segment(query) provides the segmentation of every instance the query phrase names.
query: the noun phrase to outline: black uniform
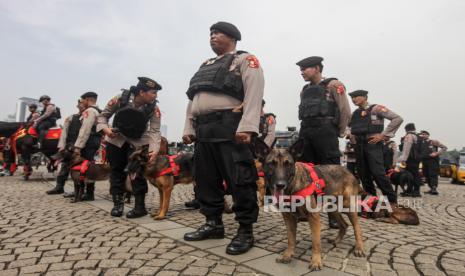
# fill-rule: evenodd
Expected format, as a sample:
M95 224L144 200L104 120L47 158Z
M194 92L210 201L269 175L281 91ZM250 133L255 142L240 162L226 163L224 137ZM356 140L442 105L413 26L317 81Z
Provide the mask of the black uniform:
M361 180L364 189L368 194L373 195L377 194L373 181L374 180L381 191L388 198L389 202L397 202L397 197L385 173L384 154L383 150L384 146L383 141L373 144L368 143L371 135L383 133L384 129L384 118L392 119L399 116L383 107L376 105L371 105L366 108L358 108L353 112L350 125L351 129L351 134L356 137L355 149L357 162L357 170Z
M324 80L317 85L313 85L309 84L304 87L301 96L301 102L299 106L299 120L301 120L301 128L299 133L300 137L304 139L304 152L301 161L317 164L340 164L340 158L341 154L339 148L339 143L338 139L339 135L338 127L340 115L338 107L327 86L335 78L329 78Z

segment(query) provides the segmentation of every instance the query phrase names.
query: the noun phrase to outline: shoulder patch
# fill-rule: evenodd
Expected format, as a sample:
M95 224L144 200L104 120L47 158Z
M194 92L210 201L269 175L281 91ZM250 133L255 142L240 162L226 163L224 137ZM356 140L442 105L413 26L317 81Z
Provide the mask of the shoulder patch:
M342 95L343 94L345 93L345 88L342 84L338 86L337 89L337 93Z
M89 115L87 110L83 112L82 115L83 118L87 118Z
M258 68L260 67L258 59L253 55L249 55L246 59L248 62L248 67L253 68Z
M388 110L385 106L381 105L377 104L379 105L376 105L376 109L377 109L381 112L387 112Z
M156 107L155 108L155 112L154 113L156 117L157 118L161 118L161 112L158 106Z

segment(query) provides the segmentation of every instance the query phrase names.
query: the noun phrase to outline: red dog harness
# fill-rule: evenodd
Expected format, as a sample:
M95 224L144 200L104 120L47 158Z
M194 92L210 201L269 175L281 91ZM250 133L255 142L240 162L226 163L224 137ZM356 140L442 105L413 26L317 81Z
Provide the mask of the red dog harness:
M82 182L83 182L85 178L85 175L89 167L89 160L84 160L81 164L73 166L71 169L75 171L79 171L80 173L79 179L81 183Z
M376 201L378 201L379 197L377 196L371 196L367 199L363 200L370 210L373 210L373 207ZM365 209L365 206L361 204L361 201L359 201L359 206L360 204L361 208L362 217L366 218L368 217L367 214L369 210Z
M264 171L259 171L258 173L258 177L265 177L265 175Z
M315 165L311 163L304 163L298 162L297 164L299 163L303 165L309 176L309 184L303 189L292 194L292 196L296 196L305 197L315 194L320 195L324 194L323 190L325 187L325 180L318 176L318 175L314 168Z
M169 155L171 156L166 156L168 157L170 166L168 168L164 169L160 172L157 175L157 177L163 176L168 174L172 174L176 177L179 176L180 167L176 164L174 160L179 155Z

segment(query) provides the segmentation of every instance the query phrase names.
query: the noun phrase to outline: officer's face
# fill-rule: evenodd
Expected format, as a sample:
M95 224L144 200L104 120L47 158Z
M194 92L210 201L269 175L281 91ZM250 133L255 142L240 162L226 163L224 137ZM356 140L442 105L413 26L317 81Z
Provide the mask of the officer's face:
M41 103L45 106L47 106L48 105L50 101L48 99L44 99Z
M352 101L354 105L359 106L363 105L366 101L368 99L364 96L355 96L357 97L352 97Z
M152 103L156 100L157 96L157 90L149 90L147 91L143 91L140 95L145 103Z
M210 34L210 45L213 51L218 55L225 54L226 52L234 50L235 44L235 40L232 38L222 33L215 30L212 30Z
M311 67L303 68L301 67L300 71L302 76L305 81L311 81L319 72L318 67Z
M85 111L86 107L85 108L85 104L82 100L77 106L77 107L79 111L79 113L81 113Z
M29 112L33 113L37 110L36 109L35 107L29 107Z

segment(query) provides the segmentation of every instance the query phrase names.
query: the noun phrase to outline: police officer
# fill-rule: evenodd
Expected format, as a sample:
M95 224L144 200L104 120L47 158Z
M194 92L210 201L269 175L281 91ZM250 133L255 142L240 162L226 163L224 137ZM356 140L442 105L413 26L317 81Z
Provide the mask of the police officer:
M304 139L304 150L302 161L318 164L340 164L340 155L338 137L344 137L350 118L350 108L344 85L340 81L335 78L322 78L323 64L323 58L317 56L313 56L304 59L296 63L300 68L301 74L304 80L310 82L303 87L300 94L301 102L299 106L299 119L301 122L300 137Z
M226 253L234 255L245 253L252 247L254 242L252 225L256 222L258 214L256 187L257 173L250 145L253 136L258 134L260 116L264 87L264 81L263 72L257 58L253 55L244 51L236 51L236 44L241 38L241 33L233 24L225 22L217 22L210 27L210 46L217 56L209 59L202 64L191 80L187 95L189 99L186 114L186 121L182 139L187 145L196 140L194 162L195 166L196 194L201 205L200 211L206 218L206 223L200 227L197 231L185 234L184 239L188 241L196 241L224 237L224 228L222 218L225 190L223 183L224 179L233 198L234 202L232 209L235 213L235 218L240 224L236 235L226 249Z
M439 163L439 158L440 154L447 151L447 147L437 140L430 140L430 133L423 129L420 133L420 137L427 143L428 149L427 156L422 159L423 169L424 174L429 187L430 187L430 191L425 192L434 195L438 195L437 189L438 183Z
M86 109L82 114L80 118L81 126L75 143L74 144L74 152L81 155L85 160L93 161L95 154L99 148L101 139L101 135L96 132L97 118L101 111L96 104L98 95L94 92L90 91L85 93L81 95L81 99L83 102ZM86 183L86 193L83 195L82 200L87 201L85 200L93 201L94 197L95 183Z
M71 115L65 119L62 129L61 135L58 144L58 150L63 151L68 146L73 146L78 136L81 124L80 121L81 114L84 112L85 108L84 102L80 99L77 104L78 113ZM56 181L56 186L52 189L45 192L48 194L60 194L64 193L64 187L65 183L68 178L70 170L69 165L62 161L60 170L58 173ZM74 193L69 194L64 197L73 197Z
M60 109L50 102L51 98L46 95L44 95L39 98L39 102L44 106L39 118L35 119L33 127L36 128L39 133L39 136L37 146L39 149L42 147L43 141L45 137L48 130L52 127L56 126L56 121L61 118Z
M300 93L301 101L299 107L299 120L301 120L301 127L299 133L300 138L304 140L304 151L300 161L309 162L316 164L341 164L340 159L341 153L339 147L339 142L338 137L344 137L346 133L346 129L350 119L350 109L348 100L343 83L335 78L323 78L322 74L323 68L323 57L313 56L304 59L296 63L300 68L303 79L309 83L305 85ZM329 226L334 229L338 228L336 221L329 215Z
M377 186L388 199L390 203L397 203L397 197L385 173L383 153L384 141L388 136L390 138L394 137L395 133L404 120L398 115L384 106L376 104L368 104L367 97L368 92L364 90L357 90L348 94L352 97L352 101L358 108L353 112L350 124L350 136L354 136L356 141L355 148L357 163L357 169L365 192L374 196L377 194L372 179L376 182ZM391 121L388 126L384 129L384 118Z
M406 191L400 194L402 196L421 197L420 190L421 179L419 173L419 165L421 161L420 156L416 156L419 154L415 149L420 142L420 137L417 135L416 130L414 123L409 123L405 125L406 135L401 138L401 143L400 148L402 152L398 160L400 162L406 167L406 170L410 172L413 176L414 180L412 184L408 186Z
M146 77L138 77L139 81L136 86L132 86L129 90L123 90L123 93L110 100L103 111L98 115L97 122L97 132L101 131L106 135L107 147L107 159L109 160L111 169L110 182L110 192L112 195L114 205L110 215L118 217L122 216L124 209L124 187L127 175L124 171L128 161L129 154L133 151L133 147L140 147L148 145L149 149L150 162L153 162L159 150L161 138L160 131L160 112L157 106L157 92L163 88L155 81ZM135 218L147 215L145 205L145 195L148 189L146 179L141 175L137 175L132 182L135 199L135 208L126 214L126 218ZM112 127L109 126L109 119L115 114Z
M275 141L275 137L276 119L275 121L276 115L272 113L265 113L264 108L265 104L265 100L262 100L262 109L260 115L259 135L258 137L265 142L268 146L268 147L272 147Z
M37 105L35 104L29 104L28 107L28 109L30 113L26 119L26 122L29 124L33 124L36 119L40 117L40 113L37 110Z

